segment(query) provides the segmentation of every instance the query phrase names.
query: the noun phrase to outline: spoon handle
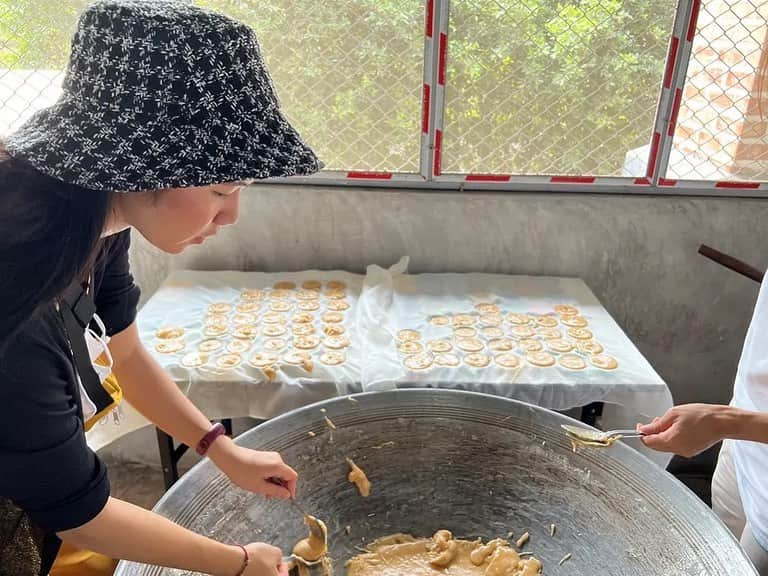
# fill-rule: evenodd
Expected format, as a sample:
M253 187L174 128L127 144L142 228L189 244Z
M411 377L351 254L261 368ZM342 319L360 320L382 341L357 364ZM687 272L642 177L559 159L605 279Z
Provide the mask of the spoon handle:
M267 481L272 484L285 488L287 487L287 483L281 478L275 477L268 477ZM309 516L304 510L296 501L294 498L290 498L291 504L304 516Z
M624 430L611 430L604 433L608 436L613 436L620 435L623 437L641 437L646 435L636 430L630 429Z
M282 557L282 563L287 564L290 566L296 564L294 563L299 563L305 566L310 567L315 566L321 564L321 560L311 561L306 560L294 554L290 554L292 555Z

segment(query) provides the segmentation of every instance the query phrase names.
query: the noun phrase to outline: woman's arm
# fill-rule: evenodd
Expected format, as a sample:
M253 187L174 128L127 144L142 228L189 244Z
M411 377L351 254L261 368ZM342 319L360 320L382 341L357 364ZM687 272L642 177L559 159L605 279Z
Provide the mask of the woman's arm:
M192 532L159 515L117 499L110 498L106 505L96 517L80 527L57 533L62 540L82 549L93 550L111 557L148 564L194 571L217 576L235 576L243 565L244 553L241 548L220 543ZM261 542L246 545L251 561L243 576L276 576L283 573L284 568L281 564L281 550Z
M747 411L729 406L704 404L688 404L672 408L663 416L646 425L639 425L638 430L646 435L642 441L649 447L660 451L671 452L688 457L692 457L724 439L744 440L764 443L768 443L768 413Z
M110 339L109 348L114 360L114 370L126 398L140 413L167 433L189 446L194 447L210 428L210 422L181 391L166 372L154 359L140 341L135 323ZM225 436L220 436L212 445L207 454L216 465L234 482L241 487L267 496L284 498L295 497L297 473L285 464L278 453L253 451L238 446ZM270 476L285 479L287 489L267 481Z

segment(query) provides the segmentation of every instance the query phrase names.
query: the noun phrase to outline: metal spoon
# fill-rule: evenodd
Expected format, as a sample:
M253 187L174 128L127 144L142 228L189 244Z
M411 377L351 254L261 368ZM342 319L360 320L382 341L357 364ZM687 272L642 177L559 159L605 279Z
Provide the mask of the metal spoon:
M293 554L282 558L282 562L286 564L291 565L295 562L299 562L305 566L310 567L316 566L322 564L322 559L311 561L305 559L300 556Z
M307 513L298 503L295 499L291 498L290 500L292 505L301 513L310 529L310 532L314 538L320 540L327 546L327 532L322 523L315 517ZM285 488L287 484L282 478L273 477L266 479L271 483Z
M619 439L626 438L635 438L645 436L636 430L626 429L621 429L605 431L601 431L588 428L569 425L560 425L566 432L569 438L585 443L608 446Z

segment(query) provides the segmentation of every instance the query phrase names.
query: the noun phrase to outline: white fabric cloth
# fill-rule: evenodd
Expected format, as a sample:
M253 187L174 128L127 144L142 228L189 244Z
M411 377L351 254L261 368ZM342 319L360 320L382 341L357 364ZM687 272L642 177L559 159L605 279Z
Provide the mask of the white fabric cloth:
M725 440L722 446L713 478L712 485L712 508L717 515L740 542L747 555L755 566L760 576L768 576L768 551L757 542L752 528L747 522L739 489L733 454L735 441Z
M113 361L108 346L109 338L101 318L95 313L92 322L97 326L98 332L89 326L85 328L84 334L85 340L91 363L102 385L112 372ZM85 388L83 385L79 374L77 374L83 412L84 421L87 422L96 415L96 407L93 401L89 397ZM107 364L101 364L96 362L102 355Z
M661 406L672 407L671 395L664 382L583 282L576 278L513 276L474 273L464 274L431 274L409 275L371 267L368 272L358 317L366 336L366 358L362 380L367 390L385 389L400 384L428 386L438 383L443 387L464 389L506 396L555 410L565 410L598 401L635 407L637 415L651 416ZM427 371L407 372L396 349L396 333L405 328L419 330L423 341L451 337L451 326L431 326L429 320L430 316L474 312L473 306L478 303L494 303L504 312L524 312L536 314L554 314L555 305L564 304L576 306L587 320L596 340L604 346L606 353L618 359L618 369L606 371L590 367L583 370L568 370L557 365L545 368L531 366L524 362L515 370L501 368L492 362L486 368L473 368L463 363L455 367L433 367Z
M733 405L744 410L762 412L768 412L768 281L764 281L761 287L749 329L745 341L735 381ZM735 442L733 447L736 474L747 520L752 528L755 538L763 548L768 549L768 444L749 442Z
M207 272L182 270L174 272L142 308L137 319L141 339L159 362L186 391L193 396L202 391L194 390L198 384L232 384L227 389L234 390L244 382L264 389L269 395L257 394L260 405L273 403L275 399L267 399L282 392L292 395L306 386L326 385L335 395L337 388L342 392L359 381L365 335L360 334L357 320L358 300L362 294L363 276L346 272L308 271L289 273L264 273L227 271ZM212 366L186 368L179 362L186 353L196 351L200 342L210 339L203 334L203 319L210 305L216 303L236 304L243 290L271 288L277 281L290 281L299 285L310 280L328 281L332 279L346 283L346 300L351 307L343 313L345 319L342 324L352 345L344 350L346 361L338 366L328 367L318 361L320 347L313 350L314 366L309 373L297 366L280 363L274 387L268 383L263 371L246 362L254 352L261 350L262 343L268 338L259 333L248 351L241 354L244 361L234 369L220 370ZM156 330L169 327L180 327L184 329L184 350L174 354L161 354L156 351ZM240 412L246 407L255 408L259 414L236 414L265 418L274 416L280 413L248 406L241 397L232 398L238 403L226 409ZM295 308L286 314L288 321L285 334L276 337L290 342L293 338L290 328L290 316L302 311ZM322 316L326 311L324 299L322 309L313 312L317 333L322 335ZM258 319L270 310L264 305L253 315ZM215 357L228 352L223 348L209 355ZM228 334L219 338L224 342L234 341ZM227 315L236 314L235 309Z

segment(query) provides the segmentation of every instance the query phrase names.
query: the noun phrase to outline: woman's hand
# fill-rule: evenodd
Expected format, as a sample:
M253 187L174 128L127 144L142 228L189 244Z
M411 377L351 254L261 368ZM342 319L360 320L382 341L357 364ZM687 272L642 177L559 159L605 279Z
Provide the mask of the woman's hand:
M693 457L725 438L723 419L728 410L727 406L704 404L688 404L674 407L661 417L657 417L649 424L637 426L638 431L646 435L642 440L645 445L655 450L674 453L686 457Z
M95 551L110 557L157 566L172 567L186 572L202 573L217 576L235 576L243 566L244 556L242 548L216 541L190 531L153 512L110 497L105 506L96 517L77 528L58 532L59 538L78 548ZM287 576L287 567L282 564L282 554L280 549L264 543L251 543L245 546L250 560L243 574L247 576Z
M284 463L279 453L256 451L236 445L227 436L220 436L213 444L209 450L208 454L215 464L228 476L231 481L241 488L270 497L285 499L296 497L297 473L290 467ZM271 478L282 480L283 486L269 480Z
M288 576L288 566L282 562L282 553L280 549L270 545L262 543L252 543L245 546L250 558L249 563L242 576Z

